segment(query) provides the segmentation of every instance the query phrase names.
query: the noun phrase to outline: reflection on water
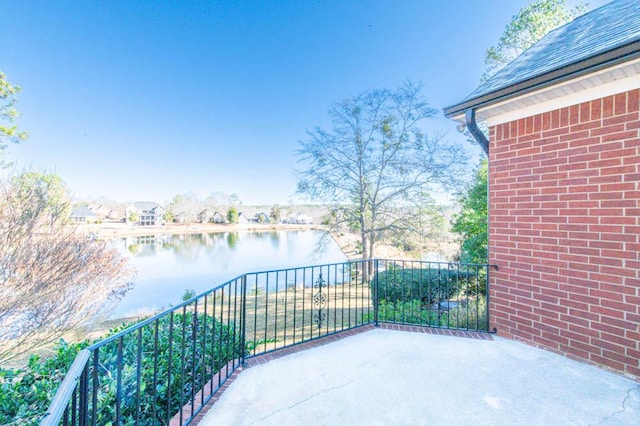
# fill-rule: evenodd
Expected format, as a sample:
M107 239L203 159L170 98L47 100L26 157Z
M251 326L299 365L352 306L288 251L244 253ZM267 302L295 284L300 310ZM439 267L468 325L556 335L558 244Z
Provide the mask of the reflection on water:
M179 303L185 290L193 290L199 294L244 273L346 261L345 257L336 244L331 240L318 252L319 244L325 233L318 231L271 231L267 232L241 232L138 236L119 239L115 242L137 270L135 285L115 307L111 314L112 318L146 315Z

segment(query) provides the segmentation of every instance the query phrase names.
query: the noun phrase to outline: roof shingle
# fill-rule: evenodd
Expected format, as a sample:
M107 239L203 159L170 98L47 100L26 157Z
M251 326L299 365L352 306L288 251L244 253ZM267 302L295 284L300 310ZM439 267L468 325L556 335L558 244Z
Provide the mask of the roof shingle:
M458 105L466 103L528 80L588 59L595 56L640 40L640 0L615 0L605 5L587 13L552 31L485 82L457 104L445 109L451 111Z

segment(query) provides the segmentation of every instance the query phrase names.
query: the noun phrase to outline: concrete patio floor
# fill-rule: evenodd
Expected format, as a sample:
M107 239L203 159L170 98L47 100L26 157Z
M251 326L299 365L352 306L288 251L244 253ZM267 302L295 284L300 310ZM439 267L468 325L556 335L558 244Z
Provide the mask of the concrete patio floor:
M199 426L230 425L555 425L640 425L640 383L589 365L520 343L496 337L492 340L486 340L378 329L374 329L340 340L285 356L244 370L231 384L200 422Z

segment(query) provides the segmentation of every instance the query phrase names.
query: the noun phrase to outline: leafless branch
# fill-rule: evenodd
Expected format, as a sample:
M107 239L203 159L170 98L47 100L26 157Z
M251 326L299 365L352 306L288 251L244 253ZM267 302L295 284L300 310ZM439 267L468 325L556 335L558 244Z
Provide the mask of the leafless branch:
M50 198L41 196L54 190L54 182L43 179L37 180L39 186L37 190L18 176L0 179L0 364L52 341L65 332L76 327L104 310L108 303L119 298L129 289L132 272L124 258L106 242L89 240L65 222L65 217L59 214L66 199L52 206Z

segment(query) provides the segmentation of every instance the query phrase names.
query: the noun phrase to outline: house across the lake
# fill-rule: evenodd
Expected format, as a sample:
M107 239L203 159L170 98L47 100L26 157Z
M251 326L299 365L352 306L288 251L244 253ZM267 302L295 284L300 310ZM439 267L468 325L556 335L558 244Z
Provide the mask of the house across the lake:
M203 223L207 223L211 222L212 216L211 210L207 209L203 209L197 216L198 222Z
M216 211L211 218L211 222L217 224L224 224L227 222L226 217L219 212Z
M73 222L80 223L86 223L91 221L95 221L97 219L97 215L92 211L85 205L81 205L74 208L71 212L69 217Z
M306 225L313 224L313 218L304 214L300 212L299 212L292 216L291 216L283 220L282 222L286 224L304 224Z
M123 216L119 216L117 211L107 205L101 204L88 205L88 208L100 219L116 219Z
M160 204L153 202L146 202L136 201L126 209L126 223L139 226L159 226L164 224L163 217L165 210ZM137 215L137 221L132 223L131 219Z

